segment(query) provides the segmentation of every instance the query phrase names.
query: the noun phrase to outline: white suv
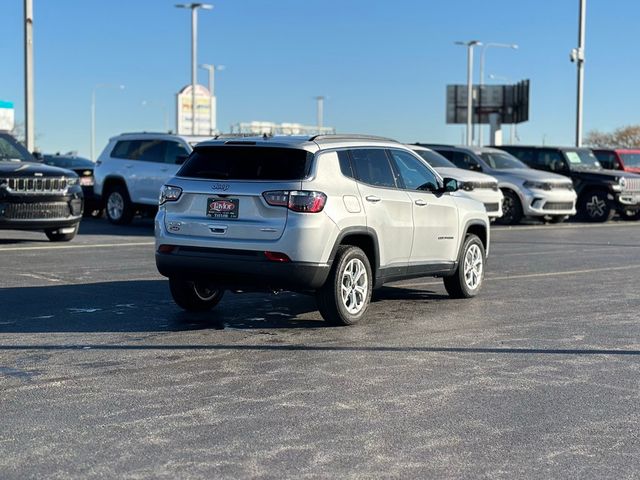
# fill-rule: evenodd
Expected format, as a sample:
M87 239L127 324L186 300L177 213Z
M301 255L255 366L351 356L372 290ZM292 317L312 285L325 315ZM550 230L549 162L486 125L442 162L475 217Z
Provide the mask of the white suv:
M474 297L481 288L489 242L489 220L483 204L458 193L456 180L442 178L410 149L394 141L375 137L326 135L310 137L265 137L200 143L177 174L162 187L159 210L155 220L156 262L159 272L170 279L170 290L177 304L187 310L208 310L219 302L225 289L239 291L283 289L315 294L322 317L330 323L344 325L358 321L365 313L373 289L391 281L427 276L444 277L445 286L451 297Z
M127 133L111 138L96 163L94 173L95 179L94 192L104 204L108 220L115 224L129 224L137 211L149 210L153 211L157 208L160 189L165 182L175 174L191 152L194 144L210 137L193 137L181 136L165 133L143 133Z

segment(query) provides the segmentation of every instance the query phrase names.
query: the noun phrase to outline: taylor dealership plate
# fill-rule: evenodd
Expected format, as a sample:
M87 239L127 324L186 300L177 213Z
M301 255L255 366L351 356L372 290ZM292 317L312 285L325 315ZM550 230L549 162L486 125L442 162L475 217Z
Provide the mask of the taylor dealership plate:
M225 198L224 199L218 198L207 198L207 209L206 214L208 217L222 219L233 219L238 218L239 208L239 199Z

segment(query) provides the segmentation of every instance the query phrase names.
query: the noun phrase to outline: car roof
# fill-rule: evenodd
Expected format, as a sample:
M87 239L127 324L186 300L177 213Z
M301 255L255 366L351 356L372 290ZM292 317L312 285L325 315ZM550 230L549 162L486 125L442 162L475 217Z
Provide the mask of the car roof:
M593 150L593 148L584 146L580 147L572 146L563 146L547 145L539 146L541 145L536 146L526 145L503 145L505 146L494 147L498 149L504 148L525 149L554 149L566 151L583 150Z
M262 135L251 136L239 135L220 135L198 145L199 147L228 145L233 146L259 146L270 147L301 148L313 151L344 147L367 146L399 147L406 148L400 143L388 138L366 135L348 134L337 134L333 135L317 135L311 136L289 135L280 135L276 136Z
M111 138L110 140L129 139L155 139L159 138L166 139L175 139L177 138L182 139L188 143L200 142L208 140L213 137L208 135L204 136L182 135L166 132L151 132L143 131L141 132L128 132L122 133Z

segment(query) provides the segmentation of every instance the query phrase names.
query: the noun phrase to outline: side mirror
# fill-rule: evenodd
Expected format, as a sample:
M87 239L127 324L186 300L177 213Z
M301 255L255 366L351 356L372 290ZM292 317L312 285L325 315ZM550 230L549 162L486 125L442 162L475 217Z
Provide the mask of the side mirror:
M188 155L178 155L176 158L175 163L179 165L180 165L184 164L188 157Z
M442 190L444 192L454 192L459 190L459 185L457 180L452 178L444 178L443 180L444 184Z

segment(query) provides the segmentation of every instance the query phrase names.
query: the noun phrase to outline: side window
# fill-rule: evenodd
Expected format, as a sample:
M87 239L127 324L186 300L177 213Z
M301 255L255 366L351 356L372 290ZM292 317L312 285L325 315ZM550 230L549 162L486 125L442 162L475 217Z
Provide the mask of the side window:
M463 169L472 170L479 170L481 169L478 163L471 155L461 152L455 151L453 154L451 161L458 167Z
M407 152L396 150L390 150L391 155L396 165L402 180L406 189L432 191L437 190L438 184L436 175L420 161Z
M189 152L185 146L181 143L172 141L165 142L165 163L172 164L178 164L178 160L181 158L183 159L189 156Z
M137 159L147 162L160 163L164 163L165 159L165 147L167 142L159 140L140 141L140 147L135 153Z
M536 165L535 160L536 162L536 155L534 150L521 148L514 149L507 149L508 154L509 153L524 163L530 166Z
M566 170L566 165L563 157L561 153L555 150L547 149L543 149L538 152L538 156L536 160L536 167L553 172Z
M450 161L452 161L453 163L454 152L450 150L436 150L434 149L436 152L443 156Z
M348 151L337 151L338 156L340 168L343 175L349 178L355 178L352 168L350 159Z
M610 152L594 152L596 157L604 169L619 169L619 165L617 161L614 153Z
M350 151L352 159L352 164L355 171L355 175L358 180L364 183L375 186L391 188L396 188L394 175L385 150L381 149L355 149Z
M136 141L125 140L121 141L118 141L115 146L111 153L111 157L125 159L138 159L133 157L133 152L138 151L141 141Z

